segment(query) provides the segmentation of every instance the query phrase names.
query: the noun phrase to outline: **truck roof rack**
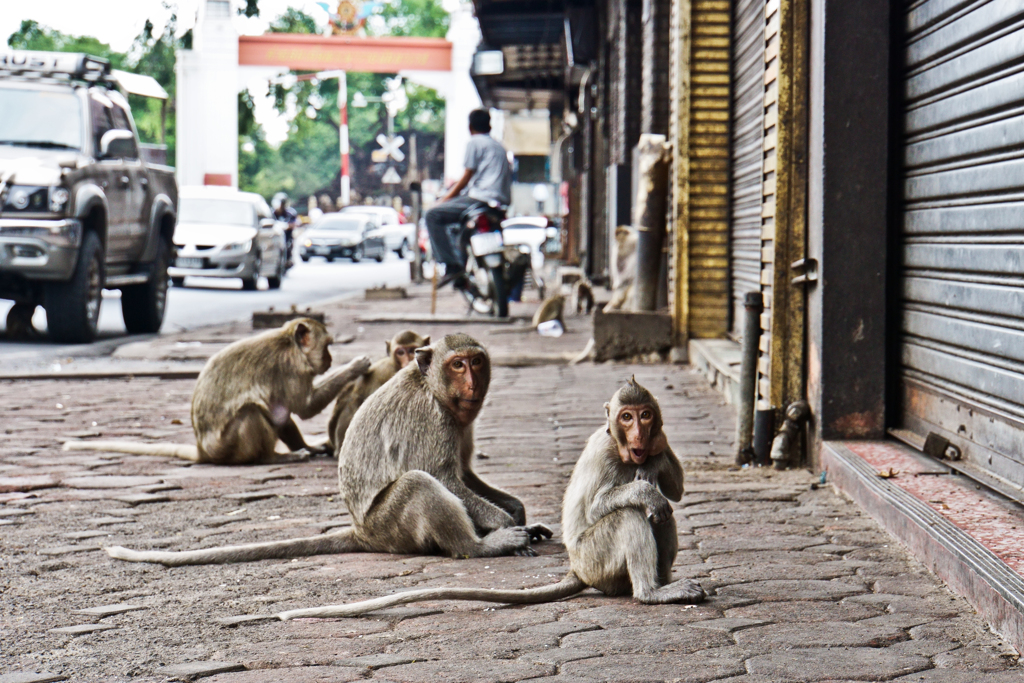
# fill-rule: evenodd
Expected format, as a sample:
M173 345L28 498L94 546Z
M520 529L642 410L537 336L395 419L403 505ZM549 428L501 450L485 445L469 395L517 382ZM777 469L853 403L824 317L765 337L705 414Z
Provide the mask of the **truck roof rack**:
M70 53L14 50L0 53L0 74L43 77L61 77L89 82L99 82L108 80L111 70L109 60L82 53Z

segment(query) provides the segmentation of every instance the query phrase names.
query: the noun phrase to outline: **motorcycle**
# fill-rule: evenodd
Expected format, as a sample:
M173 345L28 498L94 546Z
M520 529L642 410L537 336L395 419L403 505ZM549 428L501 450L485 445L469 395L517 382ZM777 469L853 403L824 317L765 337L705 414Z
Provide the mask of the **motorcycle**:
M465 211L462 218L463 229L460 233L467 259L466 273L470 282L461 290L472 312L499 317L507 317L510 294L522 290L524 280L531 263L529 246L520 244L510 245L504 243L501 226L506 210L504 206L481 204Z

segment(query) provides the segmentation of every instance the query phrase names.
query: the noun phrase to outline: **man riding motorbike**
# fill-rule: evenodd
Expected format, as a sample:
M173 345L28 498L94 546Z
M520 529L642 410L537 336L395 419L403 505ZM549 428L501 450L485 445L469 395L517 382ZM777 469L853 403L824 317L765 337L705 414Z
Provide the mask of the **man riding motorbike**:
M463 289L469 287L470 283L465 271L467 256L459 234L462 229L461 217L468 209L483 204L496 203L506 207L511 201L512 171L505 148L490 135L490 116L488 110L478 109L469 114L469 129L471 136L466 149L464 175L451 189L439 204L426 213L425 218L435 259L445 264L445 275L438 286L453 283L454 288Z
M284 227L287 256L286 263L289 268L293 264L293 235L294 229L298 223L298 213L288 205L289 201L286 195L280 193L274 197L274 211L273 213L275 220L285 223Z

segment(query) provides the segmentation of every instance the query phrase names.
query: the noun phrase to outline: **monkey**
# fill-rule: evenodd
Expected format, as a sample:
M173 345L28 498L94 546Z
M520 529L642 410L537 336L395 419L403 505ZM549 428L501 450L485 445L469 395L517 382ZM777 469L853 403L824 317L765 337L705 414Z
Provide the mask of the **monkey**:
M678 550L677 530L670 501L681 500L684 480L682 465L670 447L663 430L662 414L656 398L632 377L605 405L606 425L593 433L575 466L563 500L562 531L571 569L560 582L530 589L497 590L454 587L415 590L344 605L291 610L274 615L281 620L306 617L349 617L380 609L418 601L458 599L517 604L531 604L568 598L591 586L610 596L630 595L642 604L697 603L707 596L700 583L687 579L671 582L671 569Z
M154 444L114 441L67 441L64 450L98 450L141 454L166 455L196 462L231 465L277 462L304 459L318 451L307 445L291 414L307 419L319 414L343 388L370 368L370 360L364 356L359 357L314 384L314 377L329 371L332 361L328 347L333 339L323 324L308 318L300 318L288 322L280 328L234 342L210 358L198 377L192 398L191 419L197 443L195 447L176 444ZM275 453L277 440L283 441L292 452L286 455Z
M465 334L455 334L415 351L415 359L366 400L354 416L338 454L339 488L354 525L328 534L290 540L181 552L148 551L140 553L117 546L105 548L110 557L130 561L154 562L170 566L222 563L352 552L386 552L402 554L442 554L452 557L489 557L505 555L535 555L529 542L551 537L552 531L542 524L526 525L526 509L519 499L482 481L472 470L473 423L482 407L490 382L490 359L484 347Z
M430 346L430 336L422 337L409 329L396 334L391 340L385 342L387 356L373 363L365 375L358 378L348 385L337 398L329 424L328 433L334 452L338 451L354 414L368 397L413 360L415 348Z
M593 309L595 300L591 283L585 279L580 279L573 284L572 291L572 299L575 304L573 307L577 316L585 312L588 316Z
M532 319L532 327L535 328L542 323L553 320L557 320L564 328L563 314L565 299L561 294L554 294L543 301L536 311Z
M629 310L632 305L632 299L634 283L637 273L637 258L636 254L637 236L637 231L629 226L618 226L615 231L615 240L612 246L612 259L615 265L612 274L613 295L609 303L605 305L605 310Z

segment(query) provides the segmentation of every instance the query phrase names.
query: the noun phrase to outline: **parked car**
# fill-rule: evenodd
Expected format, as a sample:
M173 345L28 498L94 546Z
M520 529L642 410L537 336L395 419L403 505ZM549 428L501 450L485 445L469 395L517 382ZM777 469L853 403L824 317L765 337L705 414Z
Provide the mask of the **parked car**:
M382 263L388 251L382 230L378 226L375 216L351 212L326 213L304 232L300 249L300 256L303 262L308 262L312 256L323 256L328 263L339 257L349 258L354 262L358 262L365 257L371 257Z
M278 289L287 269L286 243L283 223L275 220L268 204L260 195L225 187L197 186L181 188L178 207L178 223L173 240L178 252L174 265L169 270L174 286L183 286L186 276L241 278L243 290L256 291L260 277L266 276L269 289Z
M387 249L395 252L402 258L406 258L416 243L416 227L413 223L401 223L401 217L395 209L389 207L362 205L354 205L342 208L342 213L360 213L376 217L377 224L382 230Z
M58 343L89 343L96 337L103 289L120 289L124 323L130 334L159 332L164 317L167 288L167 267L172 256L171 237L174 230L177 192L173 168L145 162L125 93L130 92L106 60L83 54L17 51L0 53L0 233L0 298L16 302L8 314L8 330L30 331L33 312L41 304L46 310L49 336ZM132 83L145 85L150 92L164 92L152 78L135 75Z

